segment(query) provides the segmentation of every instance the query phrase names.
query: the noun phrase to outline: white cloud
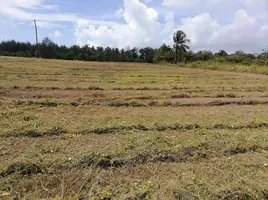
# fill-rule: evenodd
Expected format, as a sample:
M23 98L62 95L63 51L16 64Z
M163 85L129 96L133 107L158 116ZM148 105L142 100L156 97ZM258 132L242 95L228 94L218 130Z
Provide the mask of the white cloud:
M216 5L220 3L228 3L232 0L163 0L163 1L162 5L170 7L183 8L197 7L201 5L203 6L205 5L209 6L210 5Z
M122 8L116 11L112 11L113 17L108 17L117 21L112 21L102 20L107 18L99 16L98 20L83 17L70 13L57 13L53 11L58 6L46 4L47 0L0 0L0 14L3 18L0 22L2 24L11 19L14 24L24 23L25 24L32 24L33 19L37 20L38 27L43 28L52 28L58 30L68 27L73 31L75 39L79 45L87 44L96 46L129 47L142 47L147 46L158 47L164 42L172 45L172 36L174 31L178 29L185 31L190 39L193 50L204 49L209 49L215 51L222 49L229 51L235 51L240 49L253 52L258 52L268 44L268 0L166 0L161 0L163 6L159 6L157 10L145 4L153 1L151 0L124 0ZM51 31L51 36L56 37L61 35ZM156 6L156 0L152 5ZM73 39L68 37L69 41ZM120 19L124 20L123 24ZM180 16L180 21L177 20Z
M38 20L37 22L36 20L37 27L40 28L50 29L61 28L67 28L67 26L59 23L56 23L48 21L42 21ZM33 26L33 22L29 23Z
M221 25L217 20L211 17L209 13L204 13L192 18L186 18L182 20L182 25L177 28L184 30L188 36L191 41L191 47L195 49L209 49L213 51L216 51L220 49L224 49L230 51L235 51L240 49L251 52L254 51L260 51L263 47L264 44L268 43L268 28L266 25L262 26L252 17L248 16L247 12L244 10L240 10L236 12L232 22L233 23Z
M56 30L55 30L53 35L54 35L55 38L61 37L62 35L62 33L60 31Z
M63 14L48 13L44 14L39 12L32 12L35 11L39 11L39 9L53 9L57 7L56 5L46 5L44 4L44 0L0 0L0 13L4 14L4 15L16 20L23 21L31 21L34 19L41 21L41 27L43 28L47 28L49 27L45 25L52 24L56 24L51 22L69 22L74 23L80 20L81 18L74 14L69 14L61 13ZM99 20L87 20L92 24L97 25L106 24L110 25L111 24L117 24L114 22ZM32 11L27 11L24 9L35 9ZM44 25L43 27L42 25L43 23Z
M75 33L77 40L77 42L81 45L86 43L91 45L95 45L119 47L124 48L128 46L132 47L137 46L156 46L161 44L160 31L161 33L161 25L158 21L158 14L153 8L149 8L138 0L125 0L124 3L123 16L126 24L117 24L110 26L96 26L92 25L89 21L85 20L80 20L77 24Z
M161 34L164 39L163 38L163 42L168 43L170 42L167 40L171 39L169 38L170 34L174 32L176 30L174 30L176 25L175 24L175 20L174 22L175 16L173 12L168 12L165 16L165 24L164 24L162 29Z
M54 10L58 8L58 6L56 5L43 5L42 8L45 9L50 10Z
M45 5L43 4L44 0L1 0L0 3L0 7L5 8L7 7L20 8L35 9L39 8L46 9L54 9L58 7L55 5Z
M78 17L72 14L45 14L29 12L23 10L15 7L0 7L0 12L1 12L13 19L26 21L30 21L34 19L46 21L59 21L76 22L78 19Z
M259 52L263 47L264 43L268 43L268 26L259 22L256 16L251 16L244 10L238 10L230 21L230 23L225 24L221 24L217 19L212 17L209 13L203 13L193 17L183 18L179 26L175 24L175 16L173 12L167 12L164 18L164 23L159 23L158 14L154 9L149 8L138 0L124 0L124 9L121 10L126 24L118 24L110 26L95 26L86 20L81 21L77 24L75 34L77 41L80 45L85 44L100 46L124 47L128 46L133 47L141 47L148 46L157 47L164 42L172 45L172 34L178 29L185 31L191 41L191 47L195 50L208 49L213 51L217 51L220 49L224 49L228 51L235 51L241 49L251 52ZM208 3L216 3L223 0L204 0ZM193 2L193 0L187 1L181 1L165 0L168 1L186 3ZM194 2L201 1L202 0L197 0Z
M173 6L177 7L182 8L193 6L196 1L199 1L197 2L198 4L200 0L164 0L163 3L164 6Z

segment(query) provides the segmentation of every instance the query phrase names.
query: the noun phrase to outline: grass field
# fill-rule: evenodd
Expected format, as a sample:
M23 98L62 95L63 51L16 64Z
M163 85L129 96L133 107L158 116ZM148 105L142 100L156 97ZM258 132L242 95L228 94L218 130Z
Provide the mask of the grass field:
M101 63L0 57L0 199L90 199L98 200L121 199L129 200L150 199L237 199L241 200L252 199L268 199L268 75L199 69L191 69L172 66L125 63Z

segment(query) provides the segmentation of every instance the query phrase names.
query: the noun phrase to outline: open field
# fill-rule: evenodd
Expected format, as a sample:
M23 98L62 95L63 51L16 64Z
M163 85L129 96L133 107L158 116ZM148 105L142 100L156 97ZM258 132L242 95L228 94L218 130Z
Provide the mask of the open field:
M193 69L171 66L131 63L103 63L0 57L0 199L92 199L96 200L123 199L127 200L144 199L268 199L268 75L230 72L201 69Z

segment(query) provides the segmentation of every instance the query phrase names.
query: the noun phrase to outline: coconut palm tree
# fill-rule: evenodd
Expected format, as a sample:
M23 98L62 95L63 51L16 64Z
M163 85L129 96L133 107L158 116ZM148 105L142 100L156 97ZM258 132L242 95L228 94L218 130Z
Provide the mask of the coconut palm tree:
M182 57L183 53L188 52L186 51L190 49L190 47L186 44L190 42L190 40L186 38L186 34L183 31L179 30L175 32L173 36L174 45L174 49L176 54L176 59L175 61L177 64L178 60L178 56L180 56L180 61L182 61Z

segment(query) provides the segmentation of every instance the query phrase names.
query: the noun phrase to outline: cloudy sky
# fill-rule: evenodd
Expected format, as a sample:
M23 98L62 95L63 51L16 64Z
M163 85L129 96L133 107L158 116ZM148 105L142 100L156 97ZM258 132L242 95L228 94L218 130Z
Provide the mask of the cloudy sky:
M129 47L142 47L146 46L157 47L163 43L172 44L172 34L177 29L183 30L191 41L191 48L195 51L205 49L215 51L222 49L231 52L238 50L243 50L247 52L259 52L268 45L268 0L0 0L0 40L8 40L13 39L21 41L27 41L34 42L34 34L33 19L37 20L40 38L48 37L60 44L70 45L77 44L81 45L85 44L94 45L118 47L122 48Z

